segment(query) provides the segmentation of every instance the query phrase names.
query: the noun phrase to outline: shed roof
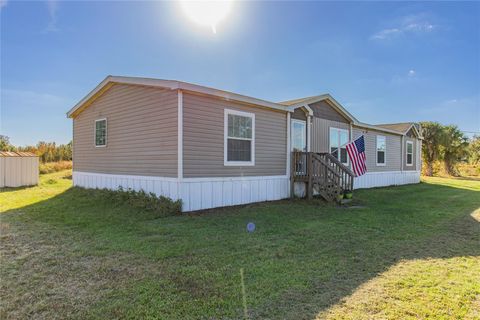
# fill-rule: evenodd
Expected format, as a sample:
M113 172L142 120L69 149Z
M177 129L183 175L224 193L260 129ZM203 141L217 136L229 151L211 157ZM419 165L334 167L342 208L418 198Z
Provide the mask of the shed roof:
M39 156L31 152L22 152L4 151L0 151L0 157L37 157Z

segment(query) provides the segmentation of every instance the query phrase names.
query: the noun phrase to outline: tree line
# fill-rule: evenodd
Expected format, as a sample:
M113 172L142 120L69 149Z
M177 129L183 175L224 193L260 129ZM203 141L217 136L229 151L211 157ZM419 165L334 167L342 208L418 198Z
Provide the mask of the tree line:
M45 163L49 162L66 161L72 161L72 141L67 144L62 144L58 145L54 142L48 142L40 141L34 146L16 147L10 143L9 137L0 134L0 151L10 151L27 152L31 152L39 156L40 162Z
M443 125L437 122L421 122L423 138L422 151L422 156L425 169L425 175L429 176L433 176L433 167L436 162L442 162L446 173L453 176L459 176L457 166L461 161L476 166L480 165L480 136L475 135L472 139L468 139L462 131L455 125Z

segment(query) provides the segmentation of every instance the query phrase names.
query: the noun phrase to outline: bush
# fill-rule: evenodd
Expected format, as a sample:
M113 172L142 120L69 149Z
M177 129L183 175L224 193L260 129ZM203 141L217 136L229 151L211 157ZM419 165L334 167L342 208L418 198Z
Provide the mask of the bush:
M476 165L464 163L458 166L458 170L459 170L461 176L470 177L479 177L480 175L480 165Z
M40 174L44 174L56 172L69 169L72 169L72 161L57 161L59 162L55 162L41 163L39 166L39 170Z
M464 177L480 177L480 166L476 165L470 164L464 162L456 165L455 169L459 171L459 176ZM433 172L433 176L444 177L451 177L445 170L443 163L440 161L435 161L432 166ZM425 166L422 166L422 174L425 174L426 168Z
M182 203L180 199L175 201L168 197L162 196L158 196L153 193L147 193L143 190L137 191L130 189L124 189L121 187L117 190L102 189L100 190L93 190L95 196L104 198L116 204L125 204L137 209L152 213L154 218L177 215L181 214Z

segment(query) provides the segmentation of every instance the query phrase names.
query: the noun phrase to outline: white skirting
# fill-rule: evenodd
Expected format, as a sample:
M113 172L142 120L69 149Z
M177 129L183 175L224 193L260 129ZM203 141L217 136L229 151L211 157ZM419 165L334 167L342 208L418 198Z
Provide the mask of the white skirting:
M228 206L283 199L289 197L289 177L283 176L226 177L218 178L187 178L183 179L147 176L122 175L93 173L73 171L73 185L88 188L104 188L115 190L121 186L125 189L142 190L169 197L175 200L181 198L183 203L182 212Z
M364 188L379 187L395 185L412 184L420 182L420 171L390 171L386 172L368 172L364 175L359 177L354 178L354 189Z

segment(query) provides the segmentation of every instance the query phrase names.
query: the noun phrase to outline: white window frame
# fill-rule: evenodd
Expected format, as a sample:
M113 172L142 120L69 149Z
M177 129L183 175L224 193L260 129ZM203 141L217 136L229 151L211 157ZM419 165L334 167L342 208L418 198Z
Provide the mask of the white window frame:
M108 123L107 118L103 118L99 119L96 119L94 123L94 144L96 148L102 148L107 146L108 140ZM105 144L103 145L97 145L97 141L96 136L97 133L96 128L96 123L100 121L105 121Z
M340 132L345 132L347 135L347 143L344 145L345 149L349 141L349 130L347 129L338 128L334 127L330 127L329 130L329 135L328 139L329 145L329 152L331 155L331 147L332 149L330 138L332 129L337 131L339 144L340 144ZM337 161L338 159L341 163L347 166L349 165L349 160L348 151L347 154L347 162L343 163L344 162L341 162L340 149L340 148L342 145L339 145L338 149L338 153Z
M305 146L305 150L301 150L304 151L308 150L307 139L307 123L305 120L293 119L291 121L291 140L290 144L291 146L291 150L292 152L294 147L293 144L293 140L294 136L293 133L294 123L299 123L303 125L305 130L304 129L303 141Z
M255 166L255 114L236 110L228 109L224 109L224 166ZM246 140L251 141L251 161L228 161L228 114L252 118L252 139L244 138L240 138L232 137L232 139L242 140Z
M406 163L406 166L413 166L413 155L414 151L413 146L413 141L406 141L406 155L405 159ZM412 158L411 156L412 162L410 163L408 163L408 157L409 153L408 151L408 147L409 143L412 147L411 151L412 150L411 154Z
M386 166L386 158L387 152L386 148L387 142L386 136L381 135L377 135L376 138L376 165L379 166ZM384 163L379 163L378 160L378 151L379 151L378 147L379 143L378 143L379 138L383 138L385 146L384 155Z

